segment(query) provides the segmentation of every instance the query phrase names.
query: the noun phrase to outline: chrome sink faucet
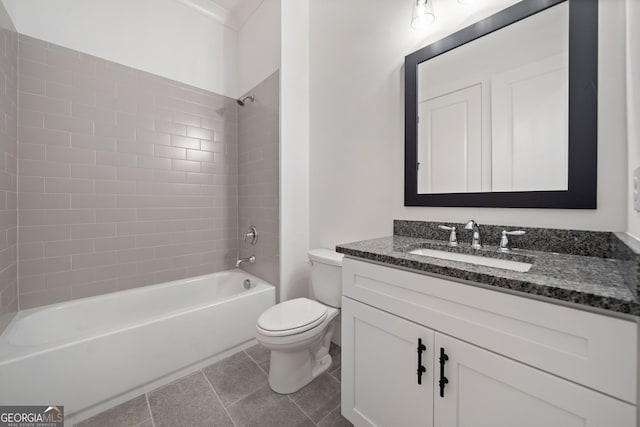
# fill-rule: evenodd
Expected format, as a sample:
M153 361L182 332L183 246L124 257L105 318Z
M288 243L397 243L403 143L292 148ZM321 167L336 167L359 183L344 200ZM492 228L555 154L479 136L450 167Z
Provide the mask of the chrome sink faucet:
M245 258L241 258L236 261L236 268L238 268L241 264L246 263L254 264L256 260L256 259L255 255L251 255L250 257Z
M474 249L478 249L482 248L482 242L480 234L480 230L478 224L473 220L469 220L466 224L464 228L466 230L472 230L473 233L471 247Z

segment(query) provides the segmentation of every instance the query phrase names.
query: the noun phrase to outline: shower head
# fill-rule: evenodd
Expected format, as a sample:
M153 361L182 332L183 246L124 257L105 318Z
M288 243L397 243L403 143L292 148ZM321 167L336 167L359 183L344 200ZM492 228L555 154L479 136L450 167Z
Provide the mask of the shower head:
M244 107L247 101L253 102L255 101L255 97L252 95L248 96L247 96L241 99L236 100L237 104Z

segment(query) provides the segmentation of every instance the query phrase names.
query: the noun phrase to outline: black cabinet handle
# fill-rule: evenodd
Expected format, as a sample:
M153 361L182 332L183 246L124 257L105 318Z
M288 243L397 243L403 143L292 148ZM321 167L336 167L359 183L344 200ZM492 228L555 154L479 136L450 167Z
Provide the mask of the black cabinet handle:
M426 349L426 347L423 343L422 345L422 341L419 337L418 341L418 345L417 349L418 357L417 379L417 383L421 386L421 382L422 374L426 372L426 368L422 365L422 354Z
M448 380L444 375L445 364L448 359L449 361L449 358L446 354L444 348L440 348L440 356L439 360L440 364L440 378L439 383L440 393L440 397L444 397L444 391L445 387L448 382Z

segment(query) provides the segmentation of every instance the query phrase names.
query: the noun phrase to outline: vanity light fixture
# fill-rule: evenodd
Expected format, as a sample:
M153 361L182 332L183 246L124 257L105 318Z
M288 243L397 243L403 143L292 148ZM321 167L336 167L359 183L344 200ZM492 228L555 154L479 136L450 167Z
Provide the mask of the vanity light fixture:
M420 29L425 27L434 22L435 18L433 7L432 0L413 0L413 6L411 23L411 27L415 29Z

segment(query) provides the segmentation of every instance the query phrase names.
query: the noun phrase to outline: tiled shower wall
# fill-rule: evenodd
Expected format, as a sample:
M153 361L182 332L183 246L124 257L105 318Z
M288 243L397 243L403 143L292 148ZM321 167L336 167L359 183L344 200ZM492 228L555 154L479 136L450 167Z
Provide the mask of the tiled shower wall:
M18 36L2 4L0 4L0 334L4 330L18 308L17 269L17 121L17 100L18 82L17 75L18 53Z
M237 105L232 99L25 36L19 35L19 219L19 297L21 309L233 268L237 253ZM5 132L2 140L7 160L15 151L15 141ZM11 167L5 167L2 180L3 185L10 186ZM3 233L10 237L11 222L2 218ZM12 256L2 257L2 268L10 268ZM8 201L9 212L16 208Z
M243 264L242 268L278 286L279 282L279 73L275 72L245 95L253 95L256 99L239 108L238 145L238 182L239 214L238 221L240 234L244 233L250 225L255 225L259 233L258 243L253 246L240 240L240 255L244 257L255 254L256 264Z

